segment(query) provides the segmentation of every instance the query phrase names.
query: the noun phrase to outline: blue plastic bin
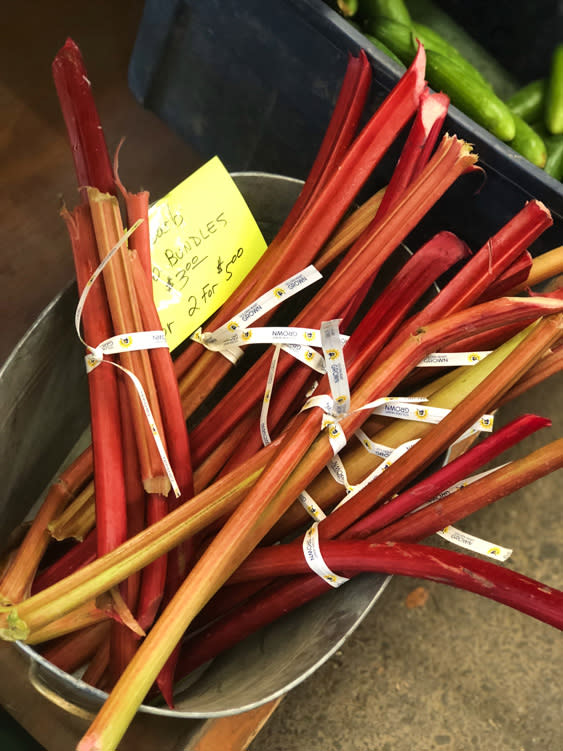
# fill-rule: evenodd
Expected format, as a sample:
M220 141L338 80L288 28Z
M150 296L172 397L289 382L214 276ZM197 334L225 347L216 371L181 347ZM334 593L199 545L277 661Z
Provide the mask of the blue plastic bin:
M165 121L207 159L217 153L230 170L252 169L305 178L327 125L346 66L348 55L366 49L375 73L368 110L373 111L401 75L401 69L367 41L363 35L320 0L243 0L175 0L147 0L130 65L129 84L136 97ZM423 236L438 229L452 229L476 249L531 198L538 198L550 208L556 220L554 228L544 234L532 249L537 252L563 243L563 186L501 142L452 106L445 127L473 144L488 175L483 185L477 178L464 178L450 190L423 224ZM388 180L397 150L378 167L372 183L379 186ZM466 180L474 180L469 191Z

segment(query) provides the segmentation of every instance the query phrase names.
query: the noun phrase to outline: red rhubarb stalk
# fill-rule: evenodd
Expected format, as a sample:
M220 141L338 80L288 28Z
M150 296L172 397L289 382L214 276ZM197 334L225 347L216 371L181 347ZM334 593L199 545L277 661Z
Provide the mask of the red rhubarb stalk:
M353 385L363 370L389 338L411 308L434 281L453 265L469 255L468 247L451 233L442 231L420 248L398 272L359 323L345 347L345 355L349 382ZM273 431L282 419L288 407L293 401L296 389L309 374L305 368L300 368L284 379L283 385L276 386L268 417L268 426ZM253 453L260 446L261 436L259 427L254 426L251 434L245 440L243 457L236 455L237 462Z
M364 51L360 49L359 58L349 57L347 69L331 119L314 162L300 194L272 243L274 247L282 241L302 217L311 203L343 159L355 135L368 95L372 77L371 67Z
M374 221L378 221L392 208L411 182L419 176L423 168L429 159L446 116L449 103L449 99L444 93L430 94L427 89L423 95L412 127L379 208Z
M56 561L35 577L31 591L33 595L51 586L64 578L70 574L95 560L97 556L97 532L94 528L82 542L76 544Z
M563 593L496 564L448 550L400 542L343 541L329 540L321 544L323 558L332 570L350 578L360 572L371 571L379 573L413 576L451 584L482 594L503 592L502 597L491 597L558 628L563 628ZM331 586L317 575L312 575L304 558L301 543L282 546L291 551L284 563L284 576L290 572L289 557L292 572L304 574L282 584L271 586L266 594L258 593L234 614L225 617L204 631L186 641L178 664L177 675L178 680L255 632L308 602L331 590ZM482 585L484 592L461 584L460 570L456 568L460 563L462 572L467 565L466 585ZM481 580L476 570L487 573ZM438 566L431 575L428 566ZM395 551L399 558L390 563ZM275 574L273 565L268 571L269 575ZM256 576L265 577L263 568ZM373 553L373 565L367 562Z
M313 443L319 431L319 416L313 411L296 420L258 480L198 561L151 631L113 690L81 743L80 749L111 748L116 746L154 680L195 616L242 562L295 498L284 486L290 475L301 475L299 491L305 488L309 479L320 471L330 456L322 449L312 462L312 452L307 450ZM401 349L395 362L388 363L384 373L379 370L364 379L352 398L352 410L385 393L399 382L420 358L426 347L459 335L460 319L468 319L466 312L437 323L434 335L419 335L414 348L407 354ZM537 327L535 336L529 336L524 344L528 345L532 338L536 349L548 347L555 334L560 334L561 320L556 316ZM480 306L477 315L473 309L470 319L481 325L490 325L490 320L482 314L485 310L495 312L502 300ZM342 423L344 430L358 428L366 417L357 413L346 418ZM514 352L522 363L538 354L530 344L524 353L521 345ZM468 428L470 423L461 417L459 408L452 410L449 417L455 414L456 430ZM397 466L423 443L423 439L393 465ZM337 514L347 509L358 496L322 522L325 524ZM316 444L325 447L329 440L321 436ZM403 467L405 481L413 476ZM490 377L483 382L490 387ZM391 466L381 477L391 473ZM456 325L452 332L452 320Z
M447 113L449 99L444 93L432 94L426 89L421 96L420 104L405 144L377 212L373 220L366 228L365 232L367 237L404 193L408 186L419 176L431 155ZM357 293L356 298L350 305L351 309L350 316L354 315L361 302L368 293L375 279L366 280L362 289Z
M468 477L482 466L535 431L551 425L551 420L534 415L525 415L514 420L428 477L353 524L341 535L341 539L356 539L366 537L433 499L441 493Z
M497 279L524 250L547 228L552 225L553 221L547 208L538 201L533 200L529 202L492 237L486 243L444 289L418 314L406 322L382 357L387 356L409 332L434 320L456 312L475 303L493 281Z
M128 226L133 227L141 219L137 227L130 237L129 243L130 247L136 250L141 266L150 285L152 281L152 271L149 218L148 214L149 206L149 191L142 191L135 194L127 190L119 177L119 153L124 142L122 138L115 153L113 166L115 183L122 195L126 205Z
M132 417L124 374L120 373L118 377L120 396L122 442L124 453L124 477L126 489L127 509L127 538L135 535L144 528L145 518L145 493L142 484ZM113 620L108 636L110 643L110 651L107 670L108 678L113 685L131 658L137 646L139 639L128 627L121 623ZM141 574L137 571L119 585L119 591L129 610L135 614L140 587Z
M437 151L419 177L409 188L397 204L376 227L370 239L364 236L355 243L339 266L320 291L298 315L290 325L318 327L322 321L338 317L343 307L361 288L366 280L372 277L398 245L438 199L459 176L473 167L476 160L468 144L446 135ZM220 441L222 437L259 398L266 380L270 359L264 354L238 381L231 390L228 399L224 399L213 409L193 432L194 444L199 446L200 457L205 457ZM289 365L287 358L280 357L278 368L281 377Z
M75 42L69 38L53 60L52 72L61 108L67 129L79 187L82 193L83 202L87 202L86 188L91 185L103 192L115 193L114 177L99 117L92 94L90 81L79 49Z
M223 306L212 322L212 328L222 325L260 294L309 264L313 259L339 222L381 158L395 139L398 131L405 125L416 110L424 85L424 71L425 61L424 50L420 48L412 64L400 81L384 101L352 144L339 166L293 231L288 234L283 246L283 252L277 252L276 262L262 258L246 278L235 295ZM199 406L212 384L216 384L230 368L230 364L222 356L219 360L211 353L205 352L181 383L180 388L182 396L191 391L192 404L184 410L186 417ZM202 380L207 383L206 393L200 393ZM250 299L246 296L247 290L251 290Z
M103 621L71 634L58 640L41 650L42 656L61 669L68 673L72 673L89 661L99 647L109 637L110 621Z
M137 620L143 630L148 630L153 623L163 598L166 578L166 568L167 558L164 554L148 565L142 572L138 606L137 611ZM163 519L168 512L166 499L162 496L150 493L147 497L146 519L148 527Z
M127 509L127 538L131 537L144 529L145 523L145 494L141 479L141 475L134 432L134 426L127 394L125 380L125 374L120 374L118 380L120 395L122 434L122 442L124 453L124 477L126 489ZM140 583L140 573L130 576L125 584L127 590L122 593L130 609L134 611L136 607Z
M370 536L370 540L376 541L397 540L411 542L423 539L449 525L453 524L477 510L562 467L563 463L563 439L559 439L524 457L507 465L463 488L396 521Z
M482 302L509 294L511 289L520 283L525 282L529 276L533 261L531 254L527 250L519 255L514 262L486 289L477 302Z
M88 472L91 468L92 455L90 449L81 454L75 462L62 472L49 489L46 498L14 556L11 560L0 582L0 603L6 604L19 602L29 594L35 574L49 542L50 535L49 525L73 498L87 480Z
M363 110L371 81L371 69L364 52L360 51L358 58L350 57L347 69L336 105L319 151L299 196L285 221L266 252L267 258L262 262L266 267L278 254L279 246L302 215L320 184L324 182L342 159L356 131L359 119ZM193 343L175 359L176 374L180 378L188 372L203 353L199 346ZM256 273L235 292L230 303L233 314L244 307L249 300L250 289L254 286L261 274ZM218 327L217 319L213 319L211 324Z
M126 500L119 400L116 368L103 363L88 374L94 465L94 482L95 488L98 555L102 555L121 544L127 535ZM63 212L72 243L79 294L81 294L90 278L99 265L94 230L87 204L76 207L73 213ZM91 346L96 346L114 334L108 308L102 279L98 279L90 289L82 316L85 341Z
M197 467L194 473L194 491L198 493L210 484L221 473L224 477L222 470L229 458L233 456L248 432L254 425L258 417L258 411L256 410L248 413L245 419L241 420L212 453L202 462Z
M368 571L417 577L451 585L479 594L511 607L563 631L563 592L538 582L510 569L463 553L405 542L385 541L380 543L368 541L325 541L321 547L321 552L329 568L346 576ZM286 573L307 573L308 565L304 558L300 544L277 546L276 557L285 558L283 567ZM273 568L267 567L268 576L273 573Z

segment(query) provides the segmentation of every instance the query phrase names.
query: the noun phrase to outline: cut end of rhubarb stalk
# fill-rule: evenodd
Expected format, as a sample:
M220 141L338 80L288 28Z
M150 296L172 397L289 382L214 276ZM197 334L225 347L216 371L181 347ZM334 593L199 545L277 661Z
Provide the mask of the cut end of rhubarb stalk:
M25 641L29 636L29 628L24 620L20 619L15 608L11 608L7 615L4 627L0 628L0 639L8 641L16 641L20 640Z
M422 96L427 86L424 76L425 76L426 64L426 54L423 45L419 43L417 52L405 76L406 77L411 70L416 74L418 79L416 89L416 94L418 98Z
M548 207L542 202L537 199L533 199L528 203L532 203L534 204L540 209L545 212L546 215L551 218L551 213Z
M168 495L171 489L171 485L167 476L164 475L143 479L143 486L146 493L151 494L161 495L165 497Z
M478 154L473 151L473 145L457 137L446 134L444 139L446 143L453 141L459 143L459 159L462 160L465 167L465 171L468 172L474 169L481 169L475 165L479 159Z
M442 119L446 115L449 103L449 99L444 93L434 93L423 98L420 109L421 123L426 134L429 135L433 127L436 120Z
M102 747L99 741L96 737L91 737L85 736L79 743L77 746L77 751L101 751Z

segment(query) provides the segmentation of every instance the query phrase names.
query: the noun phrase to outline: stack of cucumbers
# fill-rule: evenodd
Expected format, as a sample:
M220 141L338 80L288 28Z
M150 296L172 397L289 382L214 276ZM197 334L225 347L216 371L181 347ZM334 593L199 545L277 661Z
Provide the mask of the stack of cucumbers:
M546 78L532 82L509 96L507 94L515 86L507 86L494 61L479 56L478 43L467 47L472 53L470 62L454 45L462 39L454 22L447 24L447 17L430 3L417 0L372 0L335 0L341 13L359 26L370 41L397 62L408 66L416 53L418 39L424 46L427 58L426 78L433 89L446 93L454 105L490 132L549 174L559 180L563 179L563 44L557 46L546 63Z

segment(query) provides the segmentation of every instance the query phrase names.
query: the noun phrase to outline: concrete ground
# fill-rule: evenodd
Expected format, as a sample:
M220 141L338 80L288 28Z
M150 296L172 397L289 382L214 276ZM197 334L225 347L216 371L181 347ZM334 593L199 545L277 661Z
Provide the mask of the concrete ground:
M251 746L252 751L477 751L557 751L563 747L562 693L563 643L559 632L495 603L441 586L395 578L372 613L333 659L287 697ZM49 64L53 55L69 33L82 45L98 95L98 100L112 150L125 132L129 141L122 158L122 172L131 186L145 185L157 196L175 184L201 162L200 157L134 101L126 86L126 68L142 6L141 0L87 4L59 0L45 5L22 0L5 8L0 89L3 118L1 147L5 194L0 207L3 238L0 271L0 301L3 326L0 354L1 362L40 311L73 274L63 225L57 216L58 196L62 191L72 203L74 181L66 142L50 80ZM464 529L515 549L508 565L555 587L563 588L561 478L559 473L483 511L460 525ZM501 422L525 411L552 416L554 427L526 441L526 451L563 434L563 379L559 376L502 410ZM408 596L420 586L428 596L424 604L408 608ZM27 39L24 52L14 30L26 28Z

